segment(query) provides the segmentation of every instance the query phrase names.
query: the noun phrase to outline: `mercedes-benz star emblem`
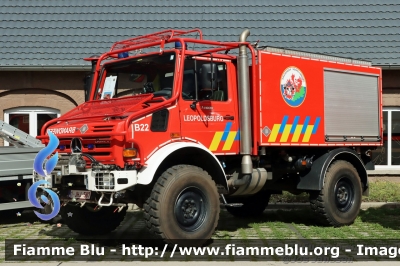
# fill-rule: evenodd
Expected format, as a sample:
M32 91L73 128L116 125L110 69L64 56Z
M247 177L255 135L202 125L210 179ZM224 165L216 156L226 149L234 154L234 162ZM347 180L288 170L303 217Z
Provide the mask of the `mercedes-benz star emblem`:
M71 150L74 153L81 153L82 151L82 143L80 139L78 138L73 138L71 141L71 146L70 144Z

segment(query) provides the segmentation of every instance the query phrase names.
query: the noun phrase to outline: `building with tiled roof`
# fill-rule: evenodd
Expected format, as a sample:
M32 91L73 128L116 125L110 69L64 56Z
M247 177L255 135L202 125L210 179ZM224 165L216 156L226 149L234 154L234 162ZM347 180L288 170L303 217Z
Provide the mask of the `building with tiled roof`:
M371 61L373 65L383 68L383 81L386 127L394 128L384 151L392 155L383 158L381 164L393 167L400 166L400 151L396 157L398 142L393 140L400 124L400 51L400 2L396 0L356 0L352 1L290 0L269 1L259 0L240 1L236 0L207 0L199 1L177 0L150 0L142 1L120 0L116 1L94 0L12 0L14 1L0 1L0 119L10 122L12 118L18 116L29 125L26 130L35 137L42 122L50 117L62 114L84 101L83 81L91 66L84 58L107 51L115 41L170 28L184 29L201 28L205 38L223 41L237 41L240 33L246 28L250 29L249 41L260 41L260 45L265 45Z
M66 70L87 68L88 64L81 59L89 55L104 52L117 40L145 34L167 28L202 28L205 38L226 41L236 40L242 29L248 28L252 31L248 41L258 41L268 45L369 60L375 65L387 67L400 65L400 3L396 0L385 0L381 1L365 0L347 1L343 0L333 1L305 0L275 1L253 0L248 1L226 0L221 1L153 0L142 1L120 0L111 2L103 0L71 0L67 1L53 0L14 0L0 2L1 33L0 38L0 69L6 70L16 68L23 69L48 68Z

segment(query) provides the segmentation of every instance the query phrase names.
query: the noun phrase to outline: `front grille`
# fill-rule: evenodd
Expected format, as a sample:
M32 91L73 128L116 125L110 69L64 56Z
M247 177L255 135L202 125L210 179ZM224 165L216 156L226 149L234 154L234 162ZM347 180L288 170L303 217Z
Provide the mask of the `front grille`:
M101 155L106 156L110 154L109 152L103 150L101 151L96 151L96 149L101 148L111 148L111 142L110 137L101 137L95 138L91 137L85 138L86 137L82 138L81 139L83 147L83 153L87 153L93 155ZM65 146L65 150L61 151L62 152L70 153L70 145L71 139L67 138L62 138L60 139L59 140L59 145L61 145ZM93 145L94 145L93 149L88 149L88 144ZM100 153L102 154L97 154Z
M111 146L111 144L110 143L106 144L102 144L98 143L100 144L95 144L95 148L110 148ZM87 148L87 145L84 145L85 148Z
M113 175L114 174L106 173L96 173L95 178L95 183L96 189L101 190L113 190L115 186L115 179Z
M113 156L112 137L108 136L103 137L83 136L81 138L82 146L82 153L91 155L97 160L103 163L110 164L115 163L115 156ZM60 138L59 146L64 146L63 150L57 149L56 151L60 153L71 154L71 149L70 145L71 141L71 138ZM88 165L92 164L89 159L90 158L85 157L84 158ZM107 135L108 133L103 134Z
M95 132L109 132L113 131L114 125L106 125L102 126L93 126L93 127L92 131Z

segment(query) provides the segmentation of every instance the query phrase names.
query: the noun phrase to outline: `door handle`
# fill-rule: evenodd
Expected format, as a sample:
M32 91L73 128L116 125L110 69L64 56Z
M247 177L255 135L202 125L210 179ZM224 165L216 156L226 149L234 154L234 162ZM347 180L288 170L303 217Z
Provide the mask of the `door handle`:
M222 118L225 120L234 120L234 116L227 115Z

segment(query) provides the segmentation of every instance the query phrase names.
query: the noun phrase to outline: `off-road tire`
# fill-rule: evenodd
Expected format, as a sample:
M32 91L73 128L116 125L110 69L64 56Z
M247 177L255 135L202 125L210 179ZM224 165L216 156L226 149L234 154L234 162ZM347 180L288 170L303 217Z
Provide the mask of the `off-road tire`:
M352 224L358 215L360 209L362 198L362 190L361 181L357 171L351 163L341 160L337 160L330 165L326 173L324 183L323 189L318 192L310 194L310 202L311 208L317 215L320 219L322 223L337 227Z
M106 234L116 229L120 224L123 220L125 216L127 208L123 208L120 212L114 210L118 207L112 206L104 206L98 210L94 210L95 206L86 204L81 208L79 203L77 206L75 203L68 203L66 206L62 207L60 211L62 219L67 226L73 231L82 235L101 235ZM68 217L68 212L70 214Z
M227 211L234 216L239 217L253 217L262 215L264 211L268 205L271 195L271 193L262 190L262 191L256 193L256 194L243 197L235 197L227 198L227 203L242 203L243 205L239 207L225 206Z
M144 204L144 216L147 228L158 238L169 244L180 243L179 240L190 240L189 244L192 245L200 246L210 239L218 223L220 210L220 203L216 185L209 174L205 171L198 167L190 165L176 165L166 170L158 179L153 188L151 194Z

